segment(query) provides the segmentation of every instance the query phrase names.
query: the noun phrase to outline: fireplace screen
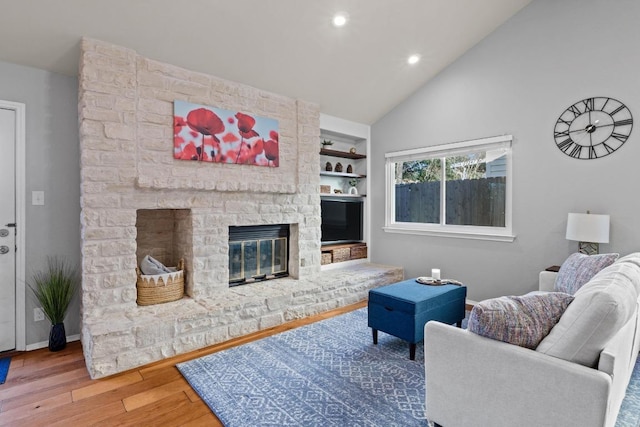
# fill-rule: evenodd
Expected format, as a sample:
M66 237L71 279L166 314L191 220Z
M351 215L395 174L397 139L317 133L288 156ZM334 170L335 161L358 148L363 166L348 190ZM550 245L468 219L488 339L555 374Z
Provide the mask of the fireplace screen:
M265 226L230 227L229 250L229 281L231 287L260 280L266 280L288 275L288 251L289 229L288 225L269 225Z

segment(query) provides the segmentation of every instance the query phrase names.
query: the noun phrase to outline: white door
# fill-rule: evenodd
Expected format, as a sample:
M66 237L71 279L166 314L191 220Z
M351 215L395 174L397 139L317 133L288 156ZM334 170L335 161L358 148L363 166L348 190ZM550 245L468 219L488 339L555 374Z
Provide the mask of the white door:
M16 276L15 272L16 264L16 255L15 251L16 243L15 224L16 220L15 197L15 183L16 111L0 108L0 241L0 351L16 349Z

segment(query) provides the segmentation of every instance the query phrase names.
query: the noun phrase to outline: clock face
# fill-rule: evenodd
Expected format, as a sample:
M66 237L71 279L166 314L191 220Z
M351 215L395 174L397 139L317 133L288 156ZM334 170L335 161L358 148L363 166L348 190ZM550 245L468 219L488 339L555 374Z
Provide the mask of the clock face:
M556 123L554 130L554 136L557 147L568 156L579 159L595 159L613 153L625 143L631 132L633 124L633 119L630 111L624 104L612 98L602 97L595 97L582 100L572 105L561 114Z

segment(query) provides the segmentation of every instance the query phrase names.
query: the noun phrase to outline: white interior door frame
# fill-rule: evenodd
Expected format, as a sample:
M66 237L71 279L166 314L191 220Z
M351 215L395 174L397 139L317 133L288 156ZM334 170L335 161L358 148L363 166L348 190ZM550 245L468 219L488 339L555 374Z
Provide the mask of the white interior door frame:
M26 178L26 105L21 103L0 100L0 108L11 110L15 111L15 144L15 175L16 229L16 276L15 280L16 286L16 350L22 351L26 350L26 241L25 237L26 231L26 188L25 184Z

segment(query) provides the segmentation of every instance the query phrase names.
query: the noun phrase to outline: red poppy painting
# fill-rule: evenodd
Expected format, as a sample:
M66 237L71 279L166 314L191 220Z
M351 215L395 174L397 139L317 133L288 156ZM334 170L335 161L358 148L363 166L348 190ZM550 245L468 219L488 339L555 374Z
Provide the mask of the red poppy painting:
M279 167L279 138L278 121L274 119L259 117L246 112L232 111L175 100L174 105L174 159L221 163L244 164L262 166Z

